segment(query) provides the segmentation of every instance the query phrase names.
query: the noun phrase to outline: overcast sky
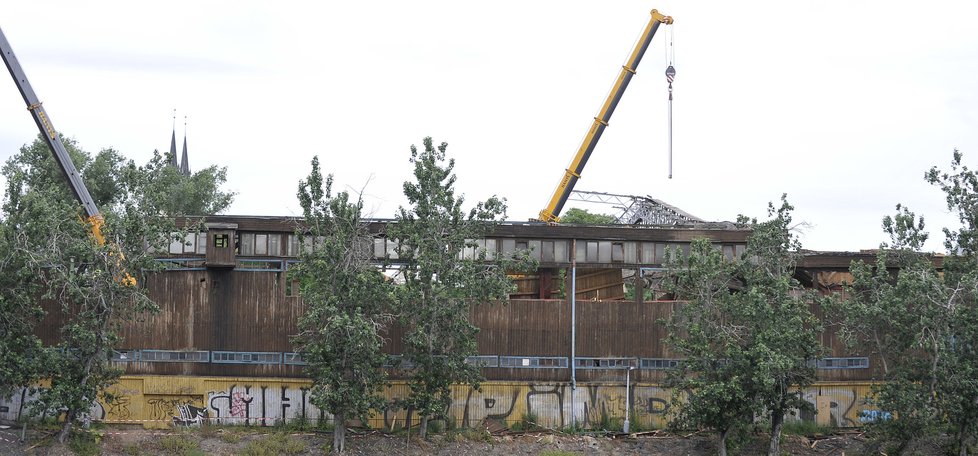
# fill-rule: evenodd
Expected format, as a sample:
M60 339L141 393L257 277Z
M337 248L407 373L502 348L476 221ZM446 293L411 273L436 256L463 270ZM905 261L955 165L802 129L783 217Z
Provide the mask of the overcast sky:
M411 175L408 148L426 136L449 143L448 153L457 160L458 189L472 202L494 194L508 198L510 220L528 220L544 207L654 8L675 18L674 178L668 179L665 28L661 28L585 170L576 189L653 196L706 220L734 220L738 214L764 216L767 203L786 193L796 208L795 221L810 223L802 239L805 248L839 251L875 248L883 239L879 220L900 201L926 217L932 233L931 250L940 250L940 227L954 224L939 191L922 181L926 168L947 165L956 147L974 168L978 160L978 2L754 1L373 1L365 2L80 2L74 1L8 2L0 12L0 23L56 127L91 152L111 146L141 164L169 147L173 108L177 109L177 136L182 140L186 115L191 168L228 166L229 188L238 193L230 215L297 215L296 187L316 154L342 190L364 191L368 209L375 217L390 217L404 201L400 187ZM8 158L38 133L12 81L0 81L0 161Z

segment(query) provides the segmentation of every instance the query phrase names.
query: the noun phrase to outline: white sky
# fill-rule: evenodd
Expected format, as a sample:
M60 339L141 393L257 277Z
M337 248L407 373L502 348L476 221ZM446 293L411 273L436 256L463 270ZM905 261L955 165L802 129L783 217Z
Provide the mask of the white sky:
M183 135L183 115L188 116L190 164L194 170L212 164L228 166L229 188L239 193L228 214L293 215L300 213L294 194L316 153L342 189L366 190L367 207L375 217L389 217L404 202L400 186L410 178L409 147L427 136L449 143L449 154L457 161L458 189L474 202L495 194L508 198L510 220L527 220L544 207L654 7L675 18L674 179L667 180L665 50L668 35L661 28L587 166L576 189L653 196L707 220L732 220L741 213L759 217L784 192L796 207L795 220L811 223L803 238L804 247L819 250L875 248L883 238L879 220L900 201L927 218L933 238L927 248L940 250L940 227L953 224L939 191L922 180L930 165L948 166L953 148L960 148L973 168L978 159L978 3L958 1L567 1L375 1L365 2L108 2L7 2L0 11L0 23L56 127L92 152L111 146L140 163L169 146L173 108L178 109L178 143ZM38 133L12 81L0 76L0 160L5 160Z

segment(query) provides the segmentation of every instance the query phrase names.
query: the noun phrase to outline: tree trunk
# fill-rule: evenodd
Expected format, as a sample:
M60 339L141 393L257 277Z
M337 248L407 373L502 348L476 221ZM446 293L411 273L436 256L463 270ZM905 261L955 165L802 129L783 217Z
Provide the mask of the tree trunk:
M966 430L967 428L966 424L962 423L959 430L958 439L958 444L959 448L958 455L961 456L968 456L968 447L967 443L968 439L968 434Z
M772 431L768 456L780 456L780 439L784 421L784 412L772 412Z
M71 427L77 413L77 410L69 408L66 412L66 418L58 437L59 443L65 443L71 432ZM89 357L86 361L84 370L84 374L80 382L81 387L84 388L87 384L90 378L93 361L103 352L100 348L95 355Z
M74 421L75 413L75 409L68 409L66 412L64 424L63 424L58 436L58 442L63 444L69 436L71 431L72 422Z
M720 430L719 452L719 456L727 456L727 439L729 434L730 428Z
M423 440L427 438L427 430L429 419L427 415L423 415L420 422L419 431L419 437Z
M345 449L346 421L342 414L336 413L338 414L334 414L333 453L343 453Z

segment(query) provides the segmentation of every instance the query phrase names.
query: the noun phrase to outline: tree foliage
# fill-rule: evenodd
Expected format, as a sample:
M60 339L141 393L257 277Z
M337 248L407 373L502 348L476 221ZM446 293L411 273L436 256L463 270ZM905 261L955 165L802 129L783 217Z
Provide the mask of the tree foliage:
M346 424L349 419L366 417L372 409L379 409L383 402L382 390L385 385L383 342L381 331L392 321L389 312L392 306L393 290L391 283L371 262L373 239L361 217L362 201L351 202L347 192L332 193L332 175L323 180L317 156L312 162L312 169L308 178L300 182L298 196L304 214L306 226L299 231L300 241L313 247L301 252L297 276L306 310L299 322L300 333L292 340L307 365L303 371L313 379L312 403L334 415L334 452L344 452Z
M227 209L233 201L235 193L221 189L227 178L227 168L212 165L197 171L188 176L184 175L176 168L170 165L169 154L162 154L155 150L152 158L141 169L141 174L146 180L142 183L147 189L143 192L151 201L152 207L161 214L172 216L194 216L218 214Z
M720 433L722 454L726 454L728 436L751 426L756 417L768 417L771 427L770 454L778 455L781 431L786 414L795 409L812 407L801 397L799 388L811 384L815 377L812 363L821 353L818 337L820 326L810 307L815 297L802 291L800 284L793 278L795 257L800 245L791 230L791 207L783 197L780 208L769 205L769 219L765 221L740 217L739 224L751 230L746 250L740 258L728 258L705 238L693 241L688 253L674 252L667 264L670 291L684 301L669 322L669 344L683 360L680 368L670 373L669 384L678 390L688 392L687 397L676 397L678 411L673 424L685 428L707 428Z
M977 232L978 175L961 164L962 154L955 149L949 172L934 167L925 173L925 180L944 191L948 209L957 215L961 225L957 230L944 228L947 256L943 257L942 270L937 269L931 256L921 251L928 236L923 219L902 205L896 205L897 214L883 218L883 229L891 241L882 245L873 264L854 262L850 270L854 280L848 290L848 298L836 309L840 320L840 335L851 345L866 345L879 356L881 382L875 386L869 401L891 418L871 422L866 425L878 438L897 442L899 452L911 452L919 439L946 432L952 435L959 454L966 455L978 429L978 288Z
M0 369L0 391L30 384L41 378L50 379L50 387L42 389L33 411L56 416L62 412L66 418L60 439L66 438L74 420L86 412L102 390L114 383L121 372L110 365L111 349L119 342L119 325L144 312L157 310L143 287L126 284L125 276L142 279L142 274L157 268L152 251L166 247L175 229L169 207L159 204L158 193L165 189L155 184L159 168L137 166L113 149L104 149L94 156L79 148L75 141L65 140L65 146L102 214L105 223L101 230L108 242L100 246L90 235L91 229L46 144L39 138L8 160L1 171L7 180L0 223L5 256L0 263L0 279L4 286L0 296L0 335L0 353L13 369ZM35 329L47 310L59 326L56 340L45 341L53 346L42 348ZM220 196L211 194L210 201L221 201Z
M415 180L404 184L404 193L411 206L400 208L387 236L397 243L398 262L402 264L404 284L397 291L398 314L404 327L404 357L413 364L410 380L410 395L406 404L420 414L422 420L420 433L424 438L429 417L444 417L451 402L450 386L457 383L475 385L480 381L479 368L466 362L466 358L477 354L475 334L479 330L468 321L469 307L478 303L505 300L514 286L506 274L509 268L523 269L525 264L491 256L475 242L490 232L496 223L505 216L505 201L494 197L478 203L468 211L463 210L464 197L455 195L454 159L446 159L447 143L442 143L436 148L428 136L423 142L424 150L410 147Z
M592 213L585 209L575 208L569 208L560 219L560 223L571 224L602 225L614 224L616 220L615 216L604 214Z

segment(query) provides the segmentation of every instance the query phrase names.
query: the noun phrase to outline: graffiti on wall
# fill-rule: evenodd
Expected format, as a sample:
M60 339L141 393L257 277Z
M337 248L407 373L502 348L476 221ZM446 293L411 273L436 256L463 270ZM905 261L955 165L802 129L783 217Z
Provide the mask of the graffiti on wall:
M225 390L208 392L207 406L214 422L220 423L268 426L280 421L291 421L300 419L314 423L330 418L311 403L308 385L298 387L278 384L232 384Z
M143 391L141 377L127 377L125 387L114 387L98 398L89 412L90 419L111 422L140 422L149 427L174 426L196 426L206 421L213 423L266 426L299 420L314 424L333 417L313 404L308 382L291 380L180 378L185 386L164 391ZM452 402L446 413L458 426L494 428L509 427L532 415L540 425L555 428L567 426L574 422L585 427L593 427L608 419L623 419L629 410L633 425L649 428L665 426L670 418L672 390L653 385L631 385L628 392L621 384L580 384L573 392L569 383L553 382L527 383L503 382L486 382L478 389L462 386L453 387ZM867 422L890 418L890 414L875 409L864 399L871 389L869 384L828 384L809 387L802 392L815 411L798 411L787 419L841 427L859 426ZM415 411L402 405L409 392L407 384L396 384L386 388L387 405L375 413L366 424L375 428L394 429L417 425L422 418ZM26 405L37 397L37 391L22 389L0 400L0 420L15 421L27 414ZM157 378L154 384L166 384L172 380Z

